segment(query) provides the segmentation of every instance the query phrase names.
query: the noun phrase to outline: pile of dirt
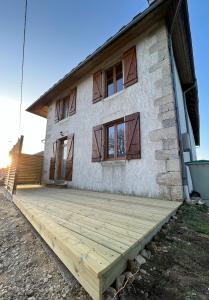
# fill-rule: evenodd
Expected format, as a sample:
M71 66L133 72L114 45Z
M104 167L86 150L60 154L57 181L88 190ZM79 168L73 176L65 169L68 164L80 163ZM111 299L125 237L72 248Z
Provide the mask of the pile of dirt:
M51 257L47 255L42 246L43 245L40 240L34 233L31 227L12 203L4 198L2 194L0 194L0 300L7 300L13 299L22 300L28 299L32 300L57 299L91 299L84 290L73 277L66 282L63 278L57 265Z

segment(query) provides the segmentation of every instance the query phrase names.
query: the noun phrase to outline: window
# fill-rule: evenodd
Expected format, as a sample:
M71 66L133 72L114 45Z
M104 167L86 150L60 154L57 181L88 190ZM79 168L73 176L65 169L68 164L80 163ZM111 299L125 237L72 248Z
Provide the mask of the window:
M124 121L119 121L119 122L107 126L106 129L106 135L107 149L106 158L109 159L121 159L125 158L125 126Z
M68 111L69 103L69 99L68 98L64 98L63 101L63 106L62 119L64 119L68 117Z
M76 99L77 91L76 87L70 91L69 95L64 98L60 99L56 102L55 113L55 122L58 122L76 113Z
M122 90L123 88L123 77L122 62L120 62L120 63L112 67L106 71L106 96L108 97Z
M101 124L93 127L92 134L92 162L100 162L104 160L108 160L127 159L125 160L140 159L141 157L141 151L140 128L140 112L136 112L131 114L107 124Z
M106 97L108 97L134 84L138 81L137 66L137 62L136 47L134 46L123 53L122 57L122 61L108 69L104 73L101 69L96 71L93 75L92 103L96 103L100 101Z

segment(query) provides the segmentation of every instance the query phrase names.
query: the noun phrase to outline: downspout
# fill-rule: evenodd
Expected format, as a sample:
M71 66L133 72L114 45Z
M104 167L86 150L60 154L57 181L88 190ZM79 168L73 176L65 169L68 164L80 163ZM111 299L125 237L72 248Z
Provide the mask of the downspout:
M186 94L191 90L197 86L197 80L195 80L194 84L191 85L193 86L191 86L186 90L183 92L183 103L185 112L188 114L188 112L186 104ZM186 116L186 125L187 131L189 134L189 128L188 119ZM193 159L192 154L191 148L189 151L190 156L190 160Z
M172 23L170 29L170 31L168 31L168 43L170 63L171 69L171 73L173 85L175 101L175 105L176 115L178 135L180 151L181 166L182 174L182 186L188 185L188 181L185 167L184 163L183 150L183 146L181 134L180 125L180 120L177 98L177 90L176 85L177 87L175 75L175 70L173 58L174 56L173 51L172 40L172 36L176 22L183 0L179 0Z

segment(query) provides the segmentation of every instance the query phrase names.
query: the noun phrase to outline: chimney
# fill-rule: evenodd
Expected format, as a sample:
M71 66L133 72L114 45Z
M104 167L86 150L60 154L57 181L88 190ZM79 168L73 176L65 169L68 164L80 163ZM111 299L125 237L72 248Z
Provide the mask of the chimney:
M147 0L149 5L151 5L157 0Z

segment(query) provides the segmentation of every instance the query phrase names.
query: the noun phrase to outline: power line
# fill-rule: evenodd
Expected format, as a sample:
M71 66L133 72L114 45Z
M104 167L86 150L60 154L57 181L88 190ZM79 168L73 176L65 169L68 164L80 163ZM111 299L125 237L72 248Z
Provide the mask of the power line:
M20 95L20 99L19 116L19 136L20 134L21 129L22 113L22 107L23 93L23 89L24 73L24 69L25 51L25 47L26 33L27 15L27 0L25 0L25 7L24 24L23 42L22 53L22 59L21 74L21 78Z

